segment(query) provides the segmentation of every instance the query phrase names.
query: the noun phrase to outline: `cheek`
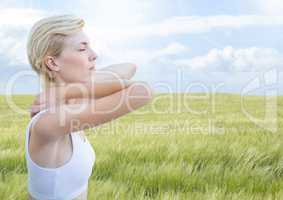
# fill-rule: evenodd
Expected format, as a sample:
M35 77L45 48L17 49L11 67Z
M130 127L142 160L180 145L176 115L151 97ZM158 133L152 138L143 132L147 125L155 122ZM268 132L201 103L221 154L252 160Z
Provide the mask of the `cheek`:
M86 56L80 55L71 55L73 54L66 56L63 57L61 62L62 66L64 66L70 68L76 67L77 68L81 69L85 67L87 67L88 63L88 60Z
M70 54L63 57L63 55L60 59L59 63L61 70L61 77L67 81L73 82L74 81L80 81L86 77L89 72L88 67L89 69L89 62L87 58L83 55L74 55Z

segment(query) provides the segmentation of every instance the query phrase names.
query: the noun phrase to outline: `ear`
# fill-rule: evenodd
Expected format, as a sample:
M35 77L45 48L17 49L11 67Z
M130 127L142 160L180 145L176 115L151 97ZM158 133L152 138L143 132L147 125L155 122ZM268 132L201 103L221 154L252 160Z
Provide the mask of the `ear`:
M52 56L47 56L44 58L44 62L47 67L50 71L59 71L60 69L56 62L54 57Z

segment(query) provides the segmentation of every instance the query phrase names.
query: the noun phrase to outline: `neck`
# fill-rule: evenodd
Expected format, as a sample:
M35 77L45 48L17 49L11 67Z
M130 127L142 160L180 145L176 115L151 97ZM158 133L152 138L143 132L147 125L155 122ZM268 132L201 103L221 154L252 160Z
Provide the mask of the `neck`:
M53 82L49 82L46 84L46 88L55 87L59 87L64 86L68 83L59 79L55 79L55 81Z

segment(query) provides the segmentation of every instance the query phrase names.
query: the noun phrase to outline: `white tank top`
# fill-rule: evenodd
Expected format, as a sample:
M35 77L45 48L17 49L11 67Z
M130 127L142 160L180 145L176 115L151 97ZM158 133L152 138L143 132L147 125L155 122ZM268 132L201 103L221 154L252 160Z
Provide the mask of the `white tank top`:
M73 199L79 195L88 188L88 180L91 175L93 166L95 161L95 153L91 145L87 139L83 140L78 134L78 132L74 132L70 133L72 141L73 149L72 157L68 162L61 166L57 168L48 168L42 167L33 162L29 154L28 149L30 130L32 123L37 120L40 115L47 110L42 110L34 116L30 121L28 125L26 130L25 149L25 154L28 173L28 190L31 195L36 199L43 200L60 200Z

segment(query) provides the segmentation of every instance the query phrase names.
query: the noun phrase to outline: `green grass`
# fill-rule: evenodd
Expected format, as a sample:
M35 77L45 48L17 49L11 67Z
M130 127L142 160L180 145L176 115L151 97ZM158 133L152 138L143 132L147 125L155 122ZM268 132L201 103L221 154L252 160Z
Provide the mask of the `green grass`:
M241 107L240 96L233 94L216 94L214 101L205 99L196 99L196 95L169 95L156 95L152 103L137 111L112 122L87 131L87 135L96 153L96 161L89 184L88 197L92 199L194 199L283 199L283 97L277 97L277 119L278 131L272 132L259 126L250 121L242 111ZM18 114L10 109L2 95L0 102L0 199L26 199L27 191L27 173L24 156L24 132L29 119L28 113ZM265 114L264 97L251 96L245 98L245 107L249 113L262 120ZM32 96L19 96L12 97L21 109L27 109L33 98ZM269 119L264 126L274 123L274 119ZM195 111L207 111L202 113L195 113Z

